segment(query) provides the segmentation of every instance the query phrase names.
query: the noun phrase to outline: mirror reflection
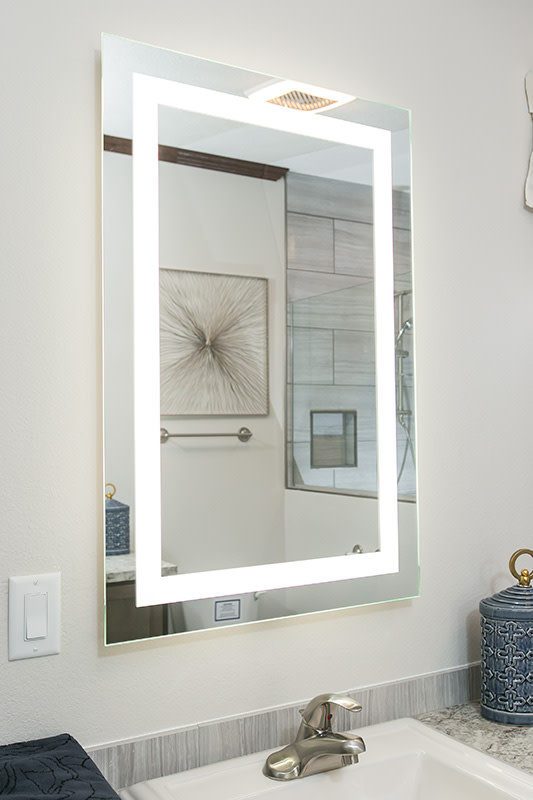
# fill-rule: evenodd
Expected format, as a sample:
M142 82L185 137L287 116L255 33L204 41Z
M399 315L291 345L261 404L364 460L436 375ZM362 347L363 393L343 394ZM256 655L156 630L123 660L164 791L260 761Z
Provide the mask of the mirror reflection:
M367 150L243 124L161 105L159 109L159 258L161 427L168 434L161 439L161 575L166 577L341 556L349 560L374 555L381 547L378 513L375 329L375 273L372 160ZM160 603L143 608L135 607L136 521L133 368L132 74L136 72L245 96L270 78L107 36L104 40L104 155L105 478L115 485L106 487L106 643L412 596L417 592L412 288L411 283L409 113L359 100L321 113L390 130L393 156L394 286L390 305L395 314L396 404L400 547L400 570L393 574ZM245 426L252 436L244 441L234 434Z
M374 285L371 186L289 173L286 178L288 187L288 303L291 369L289 400L293 424L288 456L289 486L377 495L377 447ZM416 499L415 476L411 263L408 196L396 191L394 210L394 284L396 339L396 365L397 441L400 463L398 474L398 494L405 500ZM334 218L326 200L332 196L338 205ZM354 197L365 198L361 208L355 207Z

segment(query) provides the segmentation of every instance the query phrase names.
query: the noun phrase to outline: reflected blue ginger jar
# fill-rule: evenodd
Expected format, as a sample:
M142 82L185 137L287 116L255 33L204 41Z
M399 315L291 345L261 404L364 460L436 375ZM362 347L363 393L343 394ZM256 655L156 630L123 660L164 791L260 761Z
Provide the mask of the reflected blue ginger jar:
M111 490L106 493L105 508L105 528L106 556L126 554L130 552L130 529L129 506L113 498L116 491L114 484L108 483L105 488L111 487Z
M511 573L518 579L518 583L480 602L482 638L481 649L481 715L493 721L514 725L533 725L533 588L530 584L533 573L524 568L518 573L516 569L517 557L527 554L533 557L533 550L521 549L513 554L508 565Z

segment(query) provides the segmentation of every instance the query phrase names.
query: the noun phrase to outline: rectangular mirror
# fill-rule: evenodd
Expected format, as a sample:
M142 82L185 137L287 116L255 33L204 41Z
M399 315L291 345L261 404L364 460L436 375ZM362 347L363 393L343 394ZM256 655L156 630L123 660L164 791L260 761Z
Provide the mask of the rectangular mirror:
M281 86L277 79L104 35L103 39L104 331L106 527L106 643L416 595L418 584L416 528L410 231L409 112L307 87ZM284 106L301 103L325 105L319 113ZM278 95L264 100L273 85Z

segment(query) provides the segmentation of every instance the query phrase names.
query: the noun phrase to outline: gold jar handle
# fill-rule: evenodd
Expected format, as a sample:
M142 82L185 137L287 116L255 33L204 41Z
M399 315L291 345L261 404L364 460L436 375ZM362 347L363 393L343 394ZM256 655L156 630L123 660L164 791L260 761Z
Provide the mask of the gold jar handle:
M112 491L110 491L106 492L105 496L109 499L110 499L115 495L116 491L116 486L112 483L107 483L105 484L105 488L106 490L108 486L111 487Z
M509 567L511 574L519 580L519 584L523 586L529 586L532 578L533 578L533 571L529 571L526 569L521 570L520 575L517 571L515 565L517 560L521 555L528 554L533 557L533 550L527 549L518 549L511 557L509 563Z

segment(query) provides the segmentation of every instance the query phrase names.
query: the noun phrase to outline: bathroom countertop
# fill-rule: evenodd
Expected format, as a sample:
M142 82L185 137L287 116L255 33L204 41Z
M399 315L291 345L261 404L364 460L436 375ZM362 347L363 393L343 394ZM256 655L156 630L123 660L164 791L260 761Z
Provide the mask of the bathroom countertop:
M480 715L480 702L476 702L418 715L417 719L439 731L449 735L457 740L533 775L533 726L524 726L508 725L487 720Z
M135 553L111 556L106 556L106 583L112 583L135 581ZM162 576L170 575L178 573L178 566L169 562L161 561Z

